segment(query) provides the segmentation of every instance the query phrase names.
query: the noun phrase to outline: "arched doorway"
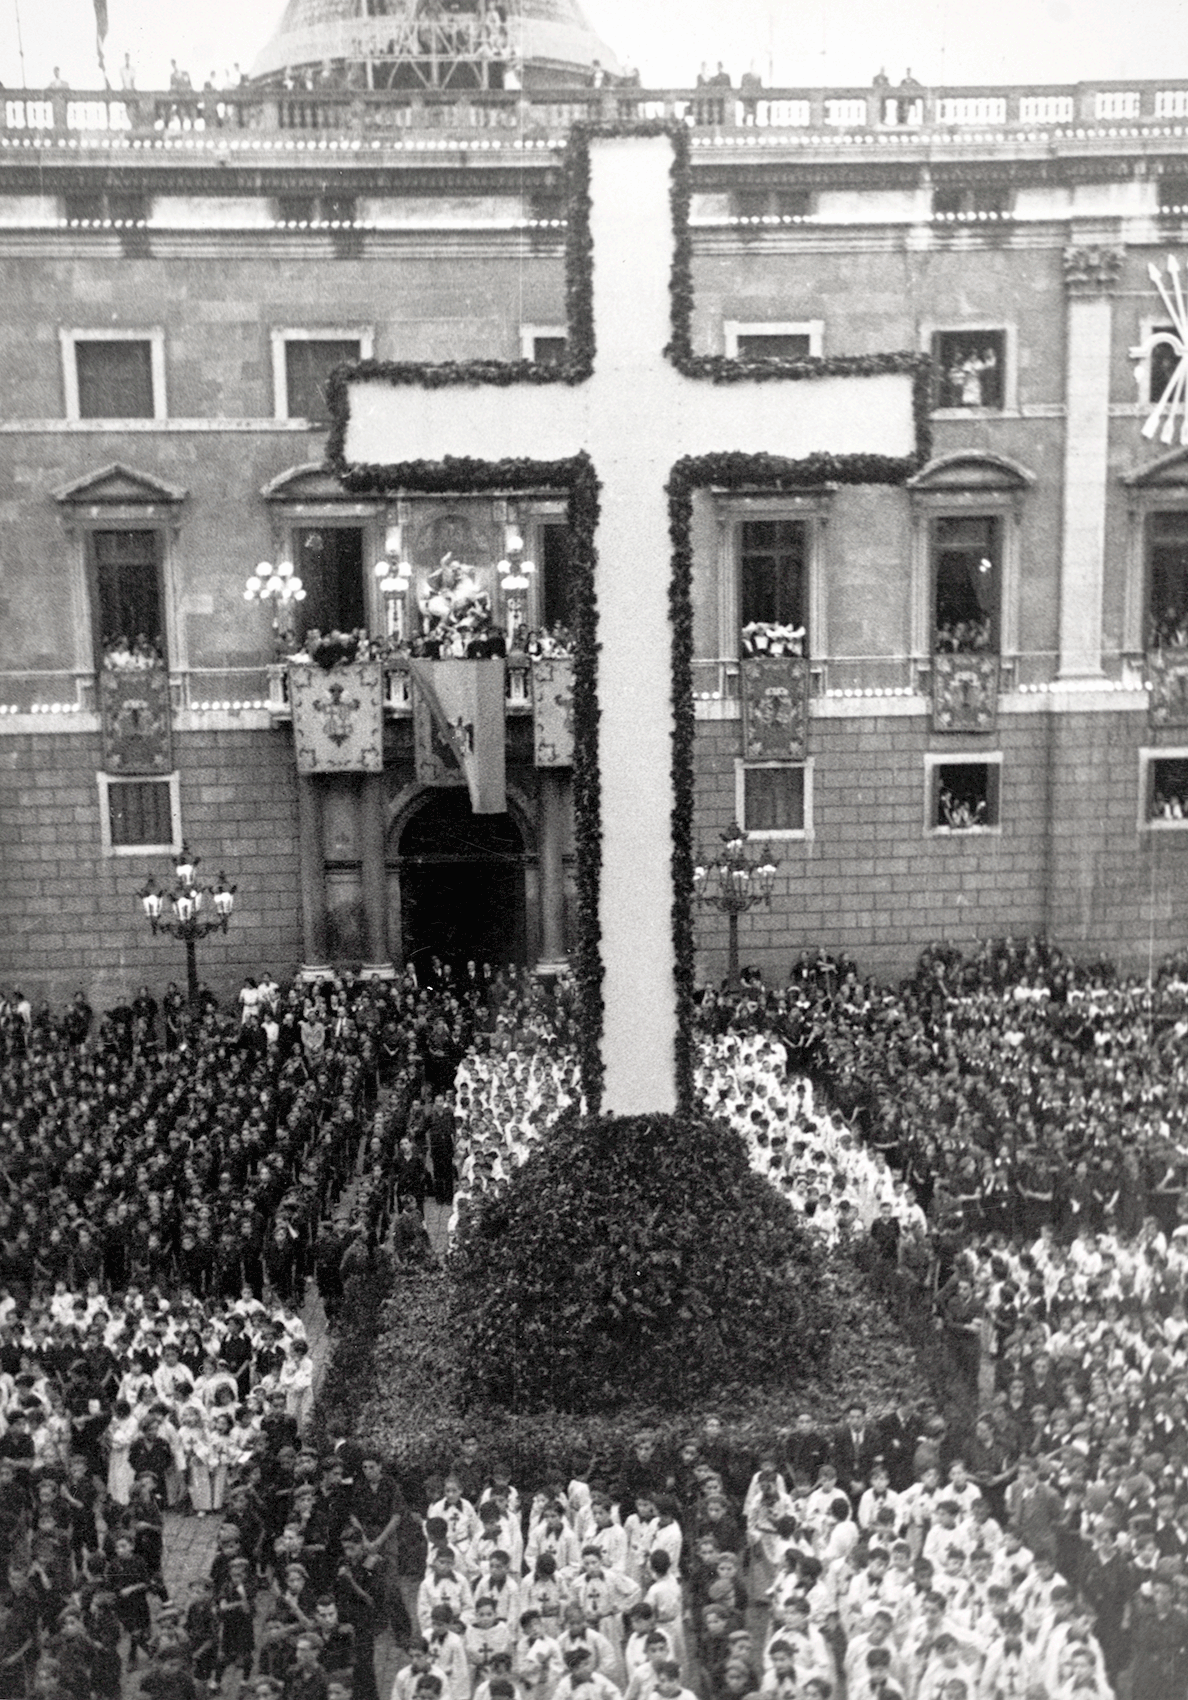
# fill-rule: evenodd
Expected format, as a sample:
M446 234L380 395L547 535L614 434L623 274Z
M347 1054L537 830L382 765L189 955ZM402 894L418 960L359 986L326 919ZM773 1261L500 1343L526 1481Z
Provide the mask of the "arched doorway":
M502 963L526 963L526 864L524 838L512 815L473 815L467 790L460 788L431 790L407 815L397 843L403 959L419 967L435 955L459 972L469 960Z

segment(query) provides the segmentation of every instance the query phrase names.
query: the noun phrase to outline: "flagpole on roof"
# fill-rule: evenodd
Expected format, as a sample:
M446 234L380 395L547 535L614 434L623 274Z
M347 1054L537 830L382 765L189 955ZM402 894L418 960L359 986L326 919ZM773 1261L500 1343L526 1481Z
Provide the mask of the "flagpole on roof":
M94 0L94 5L96 32L95 40L98 63L105 88L109 89L111 85L107 74L103 43L108 30L107 0Z
M19 0L13 0L17 35L18 49L21 71L21 88L27 88L27 84L20 12Z

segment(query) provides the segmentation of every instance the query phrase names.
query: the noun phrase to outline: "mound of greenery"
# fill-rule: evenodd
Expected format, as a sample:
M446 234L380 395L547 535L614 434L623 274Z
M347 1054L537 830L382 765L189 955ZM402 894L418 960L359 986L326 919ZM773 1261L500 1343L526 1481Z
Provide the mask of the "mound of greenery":
M713 1120L659 1116L586 1119L563 1119L498 1193L480 1199L463 1224L450 1262L452 1324L460 1347L466 1396L520 1410L605 1411L644 1401L666 1409L744 1391L775 1390L825 1362L833 1321L823 1284L824 1261L791 1206L749 1166L743 1143L734 1130Z

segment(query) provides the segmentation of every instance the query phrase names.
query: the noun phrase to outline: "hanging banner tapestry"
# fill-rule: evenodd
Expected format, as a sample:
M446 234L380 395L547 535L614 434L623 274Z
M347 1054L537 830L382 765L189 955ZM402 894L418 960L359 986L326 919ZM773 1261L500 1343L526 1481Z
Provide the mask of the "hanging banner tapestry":
M443 734L424 694L413 684L412 692L415 770L418 783L431 786L466 786L466 778L450 743Z
M997 655L953 652L935 654L932 663L932 724L934 730L943 732L990 731L996 726L999 669L1000 665Z
M572 767L574 755L573 682L573 661L567 657L534 658L532 664L535 767Z
M383 676L380 662L358 662L327 669L311 664L290 664L289 683L298 773L352 772L381 772L383 767L382 742Z
M98 674L104 769L111 774L156 774L172 772L171 733L171 708L168 671L156 666L143 669L105 668Z
M409 664L414 684L414 717L428 713L434 721L437 734L451 749L466 779L474 814L500 814L506 812L505 731L505 666L503 658L440 661L411 660ZM424 732L414 737L418 755L428 741Z
M743 752L746 760L802 761L807 753L808 682L808 663L805 657L751 657L740 660L743 721Z
M1147 680L1149 692L1149 723L1153 726L1188 727L1188 649L1162 647L1150 650L1147 655Z

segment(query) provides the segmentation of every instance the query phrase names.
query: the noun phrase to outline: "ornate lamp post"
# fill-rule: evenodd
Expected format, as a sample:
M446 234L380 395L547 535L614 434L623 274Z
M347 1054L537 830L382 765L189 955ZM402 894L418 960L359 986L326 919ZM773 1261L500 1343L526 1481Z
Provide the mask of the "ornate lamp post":
M525 544L515 519L510 519L505 527L504 556L496 565L505 604L508 648L512 650L522 649L526 641L527 609L527 594L536 569L534 561L524 559Z
M397 643L405 643L409 637L408 602L407 592L412 578L412 564L405 558L402 537L402 527L398 522L387 526L385 538L385 554L375 563L374 574L379 583L378 587L384 599L385 623L385 636Z
M693 878L695 898L700 904L726 914L728 919L728 981L732 990L739 984L738 921L739 915L761 905L769 908L778 862L766 855L760 857L749 855L746 845L747 835L739 826L722 833L723 849L714 857L697 856Z
M274 641L278 657L292 652L296 647L295 617L296 613L295 604L305 599L306 593L302 580L296 573L291 561L283 560L275 566L262 560L245 582L244 599L248 601L275 602L276 608L273 623Z
M198 885L195 876L199 858L191 856L184 842L175 861L175 884L171 891L162 891L150 873L145 885L137 895L154 936L163 931L186 945L188 995L191 1009L196 1007L199 989L195 945L217 929L226 932L233 909L236 886L228 884L226 874L220 870L215 888ZM209 901L209 913L202 912Z

